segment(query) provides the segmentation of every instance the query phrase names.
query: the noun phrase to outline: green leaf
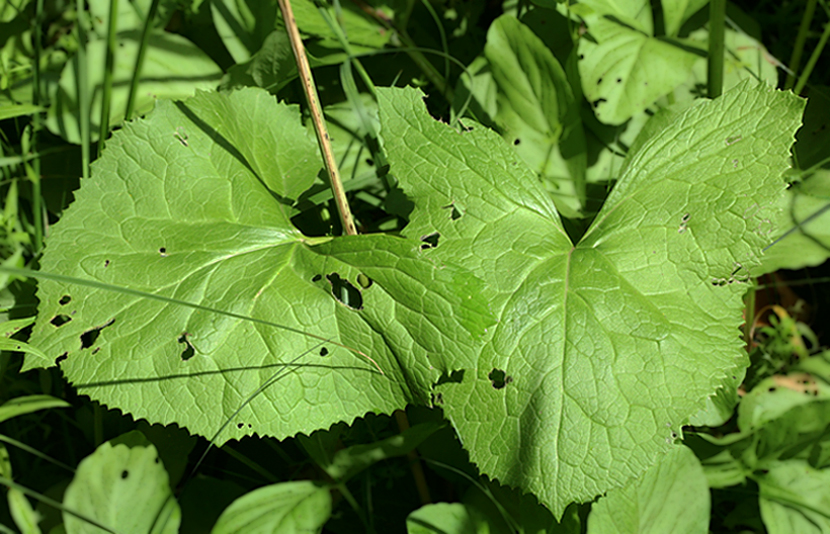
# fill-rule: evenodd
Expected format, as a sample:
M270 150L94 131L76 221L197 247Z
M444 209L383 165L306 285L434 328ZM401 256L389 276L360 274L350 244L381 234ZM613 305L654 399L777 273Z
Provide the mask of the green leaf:
M236 64L247 61L262 47L270 34L274 31L278 16L279 9L275 0L252 2L240 2L229 0L211 1L210 6L213 22L219 35Z
M244 86L252 86L261 87L275 93L297 76L297 69L286 31L282 28L271 32L263 41L262 46L247 60L233 65L223 79L222 84L223 89L234 88Z
M757 430L767 426L771 423L785 421L789 425L814 427L830 420L830 386L822 381L815 381L805 376L780 376L776 375L760 382L746 395L739 406L737 423L741 431ZM822 413L826 412L826 416L798 414L793 410L812 405ZM784 440L791 433L792 427L780 433Z
M708 426L713 428L723 425L733 416L735 408L739 402L738 388L743 384L746 373L744 369L738 369L734 374L722 377L721 382L718 386L714 395L707 397L705 405L702 410L690 418L687 424L693 426ZM747 366L749 362L748 355L743 366Z
M584 96L593 106L596 117L603 123L615 125L621 124L650 105L660 97L671 92L674 88L687 79L696 60L699 56L669 42L655 38L605 18L591 18L588 29L592 39L582 38L579 42L579 70Z
M597 15L616 19L636 30L650 35L653 34L653 25L651 5L648 0L632 0L624 2L620 2L613 0L588 0L579 3L575 9L571 6L574 13L587 18L593 18Z
M352 446L337 452L329 465L320 465L336 482L344 482L374 464L385 459L405 455L416 448L436 431L443 427L444 423L426 422L412 427L398 435L368 444Z
M407 534L490 534L490 529L486 522L476 510L460 503L437 503L426 505L411 513L407 519Z
M768 471L758 478L761 515L768 534L787 534L797 532L801 534L822 534L830 532L830 469L815 469L805 461L793 459L771 465Z
M118 10L116 22L117 23L116 32L118 33L142 30L151 8L152 0L139 0L134 2L120 2L116 3ZM91 0L87 3L90 15L88 20L95 35L100 39L106 39L109 27L109 17L111 4L110 0ZM163 30L176 10L177 4L175 0L164 0L158 2L156 15L150 27L155 30Z
M80 463L76 474L66 490L63 504L69 509L99 522L119 532L178 533L180 518L180 509L172 494L167 473L159 459L155 448L140 432L132 431L102 445ZM100 533L100 529L64 511L63 518L67 534Z
M231 534L241 532L254 534L263 533L295 534L319 532L330 517L332 506L330 491L327 487L318 485L310 481L297 481L266 486L250 492L235 500L222 514L211 532L213 534Z
M688 447L676 446L638 480L622 488L613 490L593 505L588 520L588 534L657 534L670 532L674 534L707 534L710 518L710 497L706 478L698 460Z
M3 105L0 109L0 120L4 120L12 118L30 115L43 111L42 107L29 104L12 104L8 105Z
M1 322L0 325L0 350L9 351L18 351L33 355L45 361L49 358L38 348L27 343L11 338L11 336L33 323L36 317L30 317L28 318L17 319ZM2 275L5 279L8 275ZM2 262L4 267L6 262Z
M765 253L761 269L762 273L774 272L780 269L799 269L824 263L830 256L830 200L830 170L819 169L800 183L793 184L788 190L783 202L783 208L777 223L780 230L780 241L775 242Z
M585 202L586 143L579 114L579 108L564 71L551 52L531 30L512 16L505 15L497 19L489 28L485 53L497 90L496 97L498 107L495 120L503 129L503 134L528 166L559 189L559 198L574 211L578 211Z
M375 10L379 18L390 20L394 17L394 12L385 1L371 0L362 6L351 3L342 3L340 9L336 14L337 22L348 37L348 42L354 54L364 50L382 49L394 35L378 21L367 15L366 8ZM329 9L332 15L336 15L331 7L318 7L316 0L301 0L297 2L292 2L292 8L301 33L322 39L319 45L325 48L341 49L336 35L336 30L331 27L321 13L321 9Z
M575 504L568 506L559 522L554 518L549 509L539 503L534 495L501 485L496 482L479 478L479 483L469 489L463 499L464 503L474 508L487 518L491 534L575 534L583 531L579 507Z
M38 525L40 514L36 512L27 498L21 491L15 488L9 488L7 491L7 499L9 512L20 531L25 534L40 534L41 531Z
M482 281L462 269L431 261L416 241L382 235L310 238L303 235L289 221L293 196L310 185L320 168L315 141L301 123L298 109L280 104L264 90L246 89L228 95L203 93L182 103L162 102L146 120L134 121L115 134L76 195L76 201L51 230L39 284L40 314L31 341L52 358L61 357L61 368L80 393L154 423L178 423L194 433L211 437L253 393L277 373L280 381L256 397L218 439L219 443L255 433L280 437L306 433L373 412L390 413L411 403L429 403L432 384L443 374L473 365L479 340L492 321ZM29 357L26 368L48 364ZM374 282L360 285L360 274Z
M495 293L489 306L498 321L473 367L466 369L461 380L440 385L444 409L482 473L534 493L557 515L573 500L587 500L644 472L659 453L669 448L680 422L699 410L723 379L745 364L739 333L745 284L733 275L737 267L752 269L771 229L765 224L783 190L781 173L786 169L803 102L792 95L744 84L715 101L696 104L629 155L617 184L585 236L575 246L564 231L553 204L531 173L497 135L480 127L460 133L429 118L418 91L379 91L382 133L394 175L415 205L406 235L440 235L437 247L428 251L434 261L461 264L475 272Z
M69 407L71 405L64 400L46 395L30 395L11 399L0 405L0 422L3 422L11 418L45 409Z
M680 28L684 22L707 4L709 0L660 0L663 7L663 14L665 30L666 35L674 37L679 33Z
M774 376L762 381L747 394L738 407L738 424L742 434L751 436L734 451L749 470L765 469L778 458L790 458L795 456L821 463L821 440L827 441L826 433L830 425L830 385L803 374L793 374L786 376Z
M145 113L152 108L157 99L164 98L179 99L194 95L197 89L207 90L216 86L222 74L220 69L205 53L184 37L166 32L155 32L150 34L142 71L137 90L135 108L137 113ZM51 132L75 144L80 144L79 103L77 89L75 62L69 60L64 67L60 77L60 82L52 87L51 106L48 111L47 125ZM120 33L117 40L113 79L110 122L106 129L123 122L132 77L140 44L139 31ZM98 40L87 44L88 88L93 97L90 107L90 124L92 141L96 140L99 134L104 77L106 48L106 40Z
M762 80L771 87L778 86L778 73L775 61L760 41L741 31L730 28L724 28L724 65L723 90L726 91L748 79ZM706 94L708 74L708 59L704 56L696 59L687 80L673 89L673 102L689 102ZM707 29L702 28L691 33L685 42L703 50L708 43L709 33Z

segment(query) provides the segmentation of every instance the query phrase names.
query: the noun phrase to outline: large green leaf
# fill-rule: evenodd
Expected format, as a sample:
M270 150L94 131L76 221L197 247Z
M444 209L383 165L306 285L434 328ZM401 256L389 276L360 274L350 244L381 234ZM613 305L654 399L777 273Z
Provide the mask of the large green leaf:
M39 285L40 315L30 342L52 358L60 357L62 369L81 393L153 423L177 423L209 437L276 371L291 372L249 404L218 441L256 433L281 437L314 430L373 411L388 413L411 402L428 403L432 385L443 372L473 366L480 337L492 322L481 281L460 269L430 261L418 242L385 235L307 238L289 221L292 199L312 183L320 167L314 138L300 122L298 108L280 105L263 90L245 89L229 95L202 93L182 103L161 102L148 119L130 123L110 140L103 156L94 164L92 179L83 180L75 202L52 229L41 270L84 279L87 285L45 280ZM359 355L331 344L319 345L322 337L364 351ZM30 354L26 368L53 364ZM118 293L101 287L101 282L129 289ZM175 303L171 298L203 306L199 308ZM154 294L155 298L142 297L138 291ZM275 322L295 331L278 330Z
M393 171L416 206L406 233L413 236L439 234L437 247L428 251L434 261L461 264L475 272L496 293L489 306L499 321L474 365L460 378L437 387L443 407L480 470L507 484L533 492L558 515L572 500L586 500L643 472L674 440L679 423L704 406L704 400L744 362L739 334L744 284L734 271L754 266L771 229L767 223L783 190L782 174L804 102L791 95L745 83L716 101L695 104L629 154L619 180L588 232L575 246L564 230L550 198L501 138L480 127L461 134L429 118L418 91L380 91L382 133Z

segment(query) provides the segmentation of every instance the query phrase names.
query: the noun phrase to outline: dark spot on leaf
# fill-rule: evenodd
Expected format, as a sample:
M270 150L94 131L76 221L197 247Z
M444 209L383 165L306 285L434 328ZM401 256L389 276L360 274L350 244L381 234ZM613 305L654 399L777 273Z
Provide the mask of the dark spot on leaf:
M72 320L69 316L61 314L56 316L50 321L54 326L59 327L71 321Z
M160 463L160 458L157 456L154 460L155 465Z
M63 353L63 354L56 358L55 363L56 365L65 360L68 358L68 353Z
M163 257L165 257L169 254L167 254L167 250L165 247L162 247L158 249L159 254Z
M621 78L617 78L616 81L617 83L621 83L622 81L622 79Z
M464 370L455 370L448 374L442 374L439 378L435 385L439 385L447 383L462 383L464 375Z
M513 146L518 146L521 142L522 141L518 138L516 138L513 143L515 145Z
M127 470L123 470L121 474L121 478L124 479L128 478L129 474Z
M105 268L109 266L110 264L110 260L106 259L108 260L105 260L104 265Z
M319 355L322 357L324 357L328 355L329 353L328 349L326 347L322 347L320 350Z
M447 209L451 210L450 214L450 218L454 221L458 219L462 216L462 212L458 210L454 204L454 203L449 204L451 205L443 206L442 209Z
M495 368L487 375L495 389L501 389L513 381L512 377L506 375L506 374L503 370L495 369Z
M775 392L776 390L776 388L775 387L771 387L767 390L770 392Z
M607 101L608 100L604 98L600 98L592 102L592 106L596 109L600 104Z
M584 54L579 54L578 58L581 60L584 59Z
M357 277L357 282L363 289L367 289L373 285L373 280L365 274L361 273Z
M676 439L678 436L676 432L672 432L671 435L672 439Z
M359 310L363 308L362 297L361 292L347 280L342 278L336 272L325 276L330 283L333 296L343 304L352 309Z
M83 333L80 337L81 343L81 348L84 349L91 347L95 342L99 336L101 331L106 328L113 324L116 320L112 319L100 327L96 327Z
M100 347L96 347L95 350L94 348L91 354L96 354L100 351Z
M63 306L71 302L71 297L68 295L63 295L59 301L59 304Z
M367 158L365 161L367 165L372 166L374 166L374 162L371 158Z
M244 427L244 423L238 423L237 425L238 429L242 429Z
M600 85L602 83L603 79L601 76L597 81L597 85Z
M312 282L316 282L322 279L322 276L318 274L319 275L315 275L312 279Z
M192 344L188 338L190 334L184 331L177 339L178 343L186 345L180 355L182 361L187 361L195 355L195 350Z
M431 234L425 235L420 238L423 243L420 248L421 250L425 250L437 247L440 236L439 232L434 232Z
M441 392L437 393L433 393L432 396L432 404L435 405L440 404L444 404L444 401L443 396Z

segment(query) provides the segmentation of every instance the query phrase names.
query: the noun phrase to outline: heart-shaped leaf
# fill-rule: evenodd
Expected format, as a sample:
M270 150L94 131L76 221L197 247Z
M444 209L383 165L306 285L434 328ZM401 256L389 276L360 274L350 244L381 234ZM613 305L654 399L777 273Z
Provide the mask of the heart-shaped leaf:
M179 423L195 433L211 437L275 371L283 373L281 381L253 400L219 441L256 433L281 437L323 428L373 411L389 413L410 403L429 403L432 384L445 372L474 365L480 338L492 321L480 280L463 270L429 260L420 248L428 244L385 235L309 238L300 233L289 220L292 200L312 183L320 167L315 141L300 121L298 108L278 104L266 91L250 89L229 94L203 93L182 103L162 102L147 119L130 123L109 141L106 152L94 165L92 179L84 180L73 204L51 231L41 271L64 276L42 281L39 288L40 316L30 342L55 359L80 393L154 423ZM29 355L27 369L55 362ZM87 281L81 286L65 276ZM363 352L352 353L337 342Z

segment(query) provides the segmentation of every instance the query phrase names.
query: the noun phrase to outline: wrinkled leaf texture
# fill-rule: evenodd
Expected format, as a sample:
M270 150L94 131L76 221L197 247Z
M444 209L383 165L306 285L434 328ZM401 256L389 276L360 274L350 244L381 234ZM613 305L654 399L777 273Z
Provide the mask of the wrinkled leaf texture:
M617 183L590 228L577 244L570 242L551 201L532 174L497 135L479 126L462 134L429 118L417 90L385 90L380 93L382 133L394 173L415 205L407 235L441 234L438 247L429 251L432 258L469 268L494 292L489 305L498 320L474 367L466 370L461 380L437 386L446 412L473 460L485 474L535 494L558 515L573 500L587 500L638 475L670 447L685 419L702 407L724 377L734 377L745 360L739 335L745 274L758 264L760 251L769 239L794 136L804 103L792 95L745 82L716 101L700 101L665 122L666 126L634 144ZM450 217L449 205L462 217Z
M418 243L387 235L307 238L290 223L291 200L311 185L320 167L316 143L300 121L298 108L280 104L263 90L249 89L230 94L202 93L182 103L162 102L147 119L133 122L115 134L76 195L76 201L53 228L42 263L42 271L110 284L254 318L258 322L102 288L45 280L39 286L40 314L31 342L60 361L61 368L80 393L154 423L176 423L203 436L212 436L243 402L276 372L292 371L248 405L217 442L255 433L283 438L301 432L307 433L372 412L389 413L410 403L427 403L431 386L443 372L473 365L477 340L492 321L477 278L461 270L424 259ZM336 275L362 290L362 309L352 309L335 299L329 277ZM262 323L275 323L347 345L374 359L384 375L363 355L312 338ZM55 364L33 355L26 362L26 368ZM356 280L361 273L375 282L365 289Z

